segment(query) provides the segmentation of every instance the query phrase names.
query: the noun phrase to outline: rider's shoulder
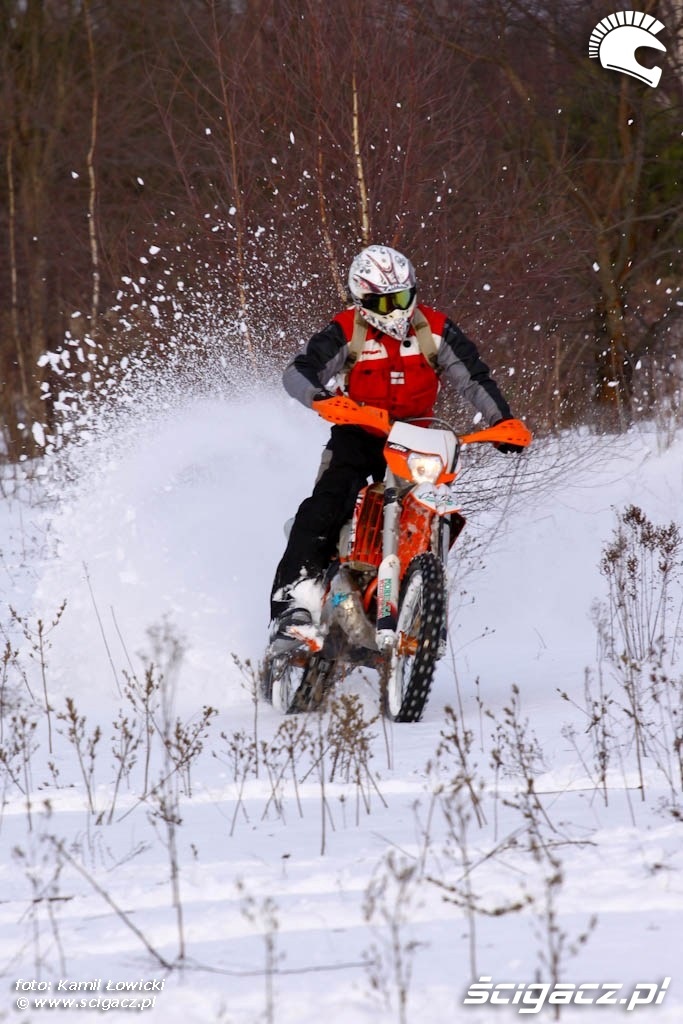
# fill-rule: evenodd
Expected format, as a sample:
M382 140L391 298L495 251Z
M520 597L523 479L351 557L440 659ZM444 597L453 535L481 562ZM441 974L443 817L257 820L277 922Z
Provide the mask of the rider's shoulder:
M433 333L441 335L445 328L446 323L449 318L446 313L421 303L418 303L417 309L422 313L432 329Z
M347 338L350 338L353 332L355 321L356 311L354 305L341 311L334 315L331 322L338 325L342 330Z

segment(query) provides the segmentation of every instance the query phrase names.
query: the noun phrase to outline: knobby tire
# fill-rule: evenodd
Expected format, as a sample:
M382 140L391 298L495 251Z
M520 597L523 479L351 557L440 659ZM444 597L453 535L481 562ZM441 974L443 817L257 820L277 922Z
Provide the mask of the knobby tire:
M446 591L443 567L438 557L430 551L417 556L411 561L402 583L399 604L398 629L416 641L415 655L393 653L386 672L383 693L384 713L395 722L417 722L421 718L431 689L436 663L438 659L442 628L446 612Z
M281 663L277 657L267 660L264 670L262 696L267 702L279 707L280 712L290 714L317 710L322 704L331 684L332 666L316 653L308 657L304 665L298 666L288 663L286 655L281 655ZM280 686L283 679L291 683L285 700L274 700L274 689Z

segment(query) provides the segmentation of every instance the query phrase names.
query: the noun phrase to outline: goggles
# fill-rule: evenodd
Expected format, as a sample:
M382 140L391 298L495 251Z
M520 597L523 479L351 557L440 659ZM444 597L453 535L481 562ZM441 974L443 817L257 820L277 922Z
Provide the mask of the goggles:
M414 299L416 294L416 288L412 287L385 294L381 294L369 293L362 296L361 301L362 307L370 311L382 315L390 314L393 310L407 310L410 306Z

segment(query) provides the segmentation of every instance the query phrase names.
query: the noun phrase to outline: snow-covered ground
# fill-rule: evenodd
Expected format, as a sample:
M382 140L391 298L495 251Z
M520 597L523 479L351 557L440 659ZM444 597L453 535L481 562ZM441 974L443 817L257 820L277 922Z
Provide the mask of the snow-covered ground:
M683 841L672 789L653 757L644 758L645 798L640 797L635 753L614 670L603 668L611 709L606 794L600 788L583 696L587 668L596 688L596 631L590 607L607 593L598 565L619 511L634 502L658 525L676 518L683 503L683 437L661 452L654 432L607 439L588 434L537 443L521 460L491 452L462 473L462 494L469 521L452 558L451 654L441 663L423 722L411 726L371 721L350 750L331 728L360 707L368 723L378 712L374 680L353 674L339 693L352 698L335 715L282 718L251 698L249 664L263 652L270 581L284 542L282 525L312 486L326 425L276 391L261 390L248 400L188 397L155 418L127 415L71 458L68 484L52 470L8 493L0 507L0 621L3 631L2 799L0 875L0 1020L37 1022L47 1010L34 1000L66 997L92 1004L57 1011L61 1020L96 1021L112 999L153 999L143 1017L160 1021L300 1024L385 1022L508 1021L532 1013L545 1019L683 1021ZM614 987L582 989L584 1005L549 1004L550 993L524 984L557 981ZM469 983L488 978L514 1005L463 1005ZM194 726L201 727L201 753L178 766ZM148 990L115 990L134 981Z

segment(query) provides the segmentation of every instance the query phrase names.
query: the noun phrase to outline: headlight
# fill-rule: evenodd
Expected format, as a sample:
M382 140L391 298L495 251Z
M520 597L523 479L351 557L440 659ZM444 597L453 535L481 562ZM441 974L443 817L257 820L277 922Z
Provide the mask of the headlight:
M408 456L407 461L414 482L419 483L427 482L432 483L436 482L443 470L443 462L439 455L425 455L413 452Z

